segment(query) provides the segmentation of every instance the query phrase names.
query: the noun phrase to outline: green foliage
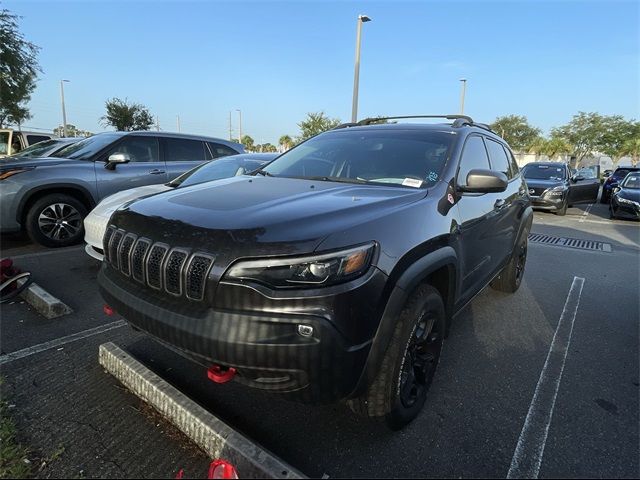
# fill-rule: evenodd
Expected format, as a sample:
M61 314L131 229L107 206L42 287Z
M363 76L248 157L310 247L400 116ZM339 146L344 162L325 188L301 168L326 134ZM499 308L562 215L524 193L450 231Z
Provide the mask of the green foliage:
M78 129L75 125L71 124L67 124L67 137L85 137L92 136L94 133L84 130ZM53 134L54 134L60 137L64 137L64 129L62 125L60 125L53 130Z
M489 126L506 141L514 151L523 151L528 149L539 136L542 131L538 128L531 126L525 116L514 115L500 116Z
M627 139L622 145L620 149L617 154L617 158L621 158L626 156L631 157L633 167L637 165L640 159L640 134L636 134L636 136Z
M248 135L243 135L242 138L242 142L241 142L244 147L246 151L251 151L251 152L255 151L255 143L253 138Z
M38 74L41 70L37 61L38 47L25 39L18 29L18 17L7 10L3 8L0 12L0 128L9 124L20 124L32 117L25 103L29 101L32 93L36 86L36 81Z
M560 155L566 155L572 153L574 148L570 143L563 138L559 137L554 137L548 138L538 137L533 141L529 147L529 151L541 155L546 155L550 160Z
M110 126L119 131L131 131L148 130L154 123L154 118L146 107L140 104L134 103L129 104L126 99L122 100L118 98L114 98L106 101L105 105L107 114L100 119L103 126Z
M9 478L27 478L30 476L31 464L28 459L28 449L20 445L16 440L16 435L15 426L9 415L8 406L5 401L0 401L0 479Z
M289 149L293 146L293 139L288 135L284 135L280 137L278 142L279 144L285 151Z
M341 124L340 119L332 119L328 117L322 112L317 112L313 113L308 113L306 118L298 124L301 132L300 137L297 139L298 143L337 126Z

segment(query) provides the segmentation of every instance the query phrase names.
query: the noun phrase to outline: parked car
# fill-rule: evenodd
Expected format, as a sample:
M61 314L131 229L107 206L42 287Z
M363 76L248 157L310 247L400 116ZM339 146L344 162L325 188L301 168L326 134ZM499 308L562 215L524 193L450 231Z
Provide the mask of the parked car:
M70 245L83 240L83 218L101 199L121 190L140 186L165 183L170 179L207 160L243 152L241 145L215 138L157 132L113 132L95 135L74 143L46 158L13 158L0 163L0 233L15 232L25 228L33 241L45 246L56 247Z
M346 398L355 411L374 417L384 417L392 428L400 428L419 414L436 369L447 327L452 317L489 283L500 291L515 292L521 284L527 256L527 238L533 218L526 186L508 144L487 127L460 115L451 115L452 124L374 124L380 118L342 126L312 138L286 152L251 176L240 176L140 199L113 212L103 243L105 258L97 280L106 303L139 329L186 353L209 368L208 377L218 382L232 380L308 402L330 402Z
M182 188L200 183L251 173L275 158L279 154L273 153L248 153L230 156L207 162L195 167L166 184L149 185L121 191L102 200L84 219L85 243L86 241L85 251L92 257L100 261L103 261L103 249L102 242L110 217L114 211L126 203L142 197L175 189Z
M585 178L577 171L573 176L568 165L556 162L533 162L524 166L522 172L525 179L534 209L552 211L559 215L565 215L568 207L580 203L589 202L594 203L597 199L600 186L599 180L595 177Z
M85 137L67 137L65 138L57 138L41 141L24 149L17 153L8 157L4 157L4 160L0 160L0 166L4 162L9 161L14 158L38 158L47 157L54 154L71 144L83 139Z
M41 141L57 138L56 135L38 132L18 131L11 129L0 129L0 158L2 157L14 155L24 149Z
M623 218L640 219L640 172L629 172L626 176L613 191L609 208L611 218Z
M624 179L630 172L636 172L640 171L640 167L624 166L626 167L618 167L605 181L602 188L601 203L609 203L611 199L612 190L617 187L620 181Z

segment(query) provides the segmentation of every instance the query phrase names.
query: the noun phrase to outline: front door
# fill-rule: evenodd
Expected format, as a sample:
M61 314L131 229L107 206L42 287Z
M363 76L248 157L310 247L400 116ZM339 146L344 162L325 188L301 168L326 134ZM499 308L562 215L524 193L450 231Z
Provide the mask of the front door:
M592 203L596 202L597 197L600 186L600 182L598 178L591 178L577 177L577 180L570 180L569 189L569 204L586 203L584 202Z
M114 145L95 162L97 189L100 199L120 191L147 185L167 183L167 174L165 162L160 158L158 138L149 136L127 135L119 142ZM117 164L114 169L106 169L108 157L116 153L128 154L130 163Z

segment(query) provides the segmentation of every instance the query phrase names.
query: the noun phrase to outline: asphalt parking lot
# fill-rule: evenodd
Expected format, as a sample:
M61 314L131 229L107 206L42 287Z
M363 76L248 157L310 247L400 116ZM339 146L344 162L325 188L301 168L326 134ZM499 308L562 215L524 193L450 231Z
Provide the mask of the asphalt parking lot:
M539 477L639 477L639 424L640 223L608 219L607 206L596 204L569 209L565 217L536 212L532 233L606 243L611 249L593 250L531 242L523 286L512 296L486 289L454 321L423 414L407 428L394 434L378 423L357 418L343 405L313 407L297 404L234 384L216 385L206 380L204 370L129 329L118 317L105 316L95 280L99 265L79 247L56 250L40 249L20 237L2 238L2 257L12 257L21 269L31 271L36 281L75 310L71 315L48 321L21 302L0 306L0 374L3 378L2 397L9 402L21 442L31 448L35 474L39 477L169 477L183 467L189 476L203 476L209 460L182 435L122 387L97 364L97 348L102 342L113 341L221 418L254 439L310 477L490 477L523 476L529 461L540 462L534 470ZM64 337L84 331L74 342L65 343ZM11 352L22 352L19 359L2 361Z

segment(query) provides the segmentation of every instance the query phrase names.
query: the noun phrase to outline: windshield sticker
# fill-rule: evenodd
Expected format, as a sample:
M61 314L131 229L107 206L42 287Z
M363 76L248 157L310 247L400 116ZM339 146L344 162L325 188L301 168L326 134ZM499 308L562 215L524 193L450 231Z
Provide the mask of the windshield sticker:
M438 177L438 175L436 172L432 171L430 171L428 175L428 180L432 182L433 182L437 181Z
M420 188L423 182L424 181L412 178L405 178L403 182L402 183L403 186L408 186L416 188Z

